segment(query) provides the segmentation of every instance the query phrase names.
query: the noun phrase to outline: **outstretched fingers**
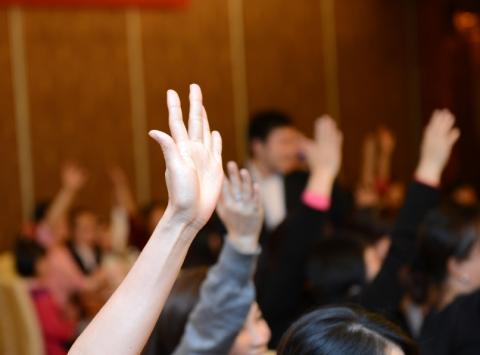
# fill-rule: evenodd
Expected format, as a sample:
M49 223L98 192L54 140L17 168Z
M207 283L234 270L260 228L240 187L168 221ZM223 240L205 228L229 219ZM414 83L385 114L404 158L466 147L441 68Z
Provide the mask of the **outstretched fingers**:
M188 134L191 140L198 142L203 142L203 137L204 131L203 102L202 93L200 87L196 84L191 84L189 97L190 103L190 110L188 124Z
M182 143L188 141L188 134L183 121L181 105L180 99L176 91L172 90L167 90L167 103L169 115L169 124L171 135L173 139L176 143Z

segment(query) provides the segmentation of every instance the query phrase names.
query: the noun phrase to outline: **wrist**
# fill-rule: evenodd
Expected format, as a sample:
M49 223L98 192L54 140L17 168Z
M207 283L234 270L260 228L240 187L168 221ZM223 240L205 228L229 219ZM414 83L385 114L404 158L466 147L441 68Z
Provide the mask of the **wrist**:
M415 172L415 179L420 182L431 186L435 186L435 187L440 185L441 177L441 173L442 169L438 168L435 164L432 164L427 162L421 161L418 166Z
M227 242L229 242L239 253L244 254L252 254L256 253L259 247L258 240L258 234L253 234L249 235L247 234L243 235L232 233L228 233L227 238Z
M335 175L329 172L321 171L313 171L311 174L306 187L306 191L314 194L329 197L331 196L332 187L335 179Z
M205 223L201 223L190 217L185 213L181 211L169 204L166 209L161 219L158 224L156 229L160 228L165 229L179 231L177 232L173 232L173 234L180 234L187 242L191 242L203 227Z

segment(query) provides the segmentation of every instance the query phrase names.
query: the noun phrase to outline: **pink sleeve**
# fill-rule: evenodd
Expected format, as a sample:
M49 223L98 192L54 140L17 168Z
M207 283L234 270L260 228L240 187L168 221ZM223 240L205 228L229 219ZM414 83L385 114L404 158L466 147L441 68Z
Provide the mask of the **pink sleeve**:
M330 197L325 196L313 193L314 192L305 191L302 196L302 200L304 204L313 209L315 209L321 211L325 211L329 210L331 204L331 200Z

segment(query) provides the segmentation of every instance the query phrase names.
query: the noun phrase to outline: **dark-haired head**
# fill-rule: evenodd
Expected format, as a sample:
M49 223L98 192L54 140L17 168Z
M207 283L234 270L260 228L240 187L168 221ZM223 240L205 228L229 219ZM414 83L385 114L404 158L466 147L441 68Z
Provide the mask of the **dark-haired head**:
M281 340L277 355L332 355L336 354L349 355L372 355L399 354L413 355L418 353L414 342L410 339L396 326L379 316L356 307L328 307L317 310L302 317L289 328Z
M71 227L74 244L75 243L86 245L93 247L98 243L99 239L99 226L97 217L95 213L91 210L87 208L83 207L79 207L71 211L70 217Z
M147 344L142 354L144 355L155 354L172 354L180 343L182 337L190 314L199 300L201 285L207 275L207 267L197 267L182 270L173 288ZM252 349L256 353L262 353L266 352L268 343L270 339L270 331L263 317L257 304L253 303L245 320L244 326L239 331L231 346L229 355L242 355L247 353L251 353Z
M259 112L253 115L249 125L248 134L249 148L252 158L259 164L261 164L263 169L273 172L287 173L296 168L299 164L301 157L299 141L300 136L298 131L294 128L291 119L284 113L272 110Z
M451 206L446 206L440 209L433 211L426 217L421 232L418 268L424 272L431 285L438 289L442 289L445 297L449 293L448 299L457 295L468 293L480 288L480 226L478 213L472 214L465 214L461 211ZM443 303L441 294L438 302Z
M318 243L314 248L308 263L307 272L307 276L312 296L317 305L322 305L334 302L342 302L350 299L360 292L366 281L366 270L364 258L364 253L365 245L360 241L354 238L338 237L326 239Z
M174 285L161 314L146 346L142 354L146 355L151 354L171 354L179 344L189 315L192 311L198 301L201 284L205 278L208 270L202 266L197 268L191 268L182 270Z
M32 217L34 223L37 224L42 222L46 217L49 208L52 202L48 201L43 201L36 204L35 207Z
M27 238L22 237L17 240L15 247L15 255L16 269L19 275L26 277L34 277L39 275L40 269L40 264L46 254L45 249L35 241Z
M355 300L365 285L374 279L380 270L383 260L381 256L374 247L350 232L344 231L343 233L331 238L320 241L314 248L307 265L307 275L310 292L314 302L319 306L327 304Z

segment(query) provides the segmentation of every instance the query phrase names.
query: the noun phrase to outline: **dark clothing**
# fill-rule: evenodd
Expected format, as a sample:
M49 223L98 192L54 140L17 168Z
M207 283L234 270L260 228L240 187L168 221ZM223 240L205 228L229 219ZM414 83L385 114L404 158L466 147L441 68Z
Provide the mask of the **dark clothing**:
M93 249L96 264L94 268L90 267L88 267L81 257L79 253L77 251L74 244L72 242L68 242L67 244L67 248L68 250L72 256L75 262L84 275L89 275L93 273L100 264L101 263L102 253L100 248L98 247L94 247L94 251Z
M460 297L440 312L432 311L426 318L423 325L419 343L422 355L476 355L480 354L480 290L472 294Z
M308 282L306 271L309 255L316 241L324 238L325 225L329 218L328 214L302 205L283 222L272 235L271 239L276 243L269 243L265 257L269 262L259 275L257 284L260 305L272 330L272 345L275 345L293 320L310 308L323 305L316 300L308 300L305 296L305 286ZM382 313L387 317L396 312L398 305L403 293L398 277L400 269L410 262L414 253L417 230L429 210L436 206L438 195L438 190L422 184L415 182L410 185L405 203L398 217L392 236L392 242L389 252L379 273L371 283L362 288L358 295L347 301L358 303L371 310ZM338 303L346 300L339 298Z

